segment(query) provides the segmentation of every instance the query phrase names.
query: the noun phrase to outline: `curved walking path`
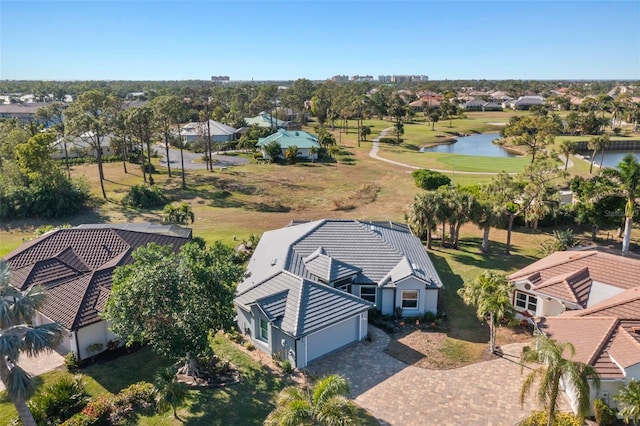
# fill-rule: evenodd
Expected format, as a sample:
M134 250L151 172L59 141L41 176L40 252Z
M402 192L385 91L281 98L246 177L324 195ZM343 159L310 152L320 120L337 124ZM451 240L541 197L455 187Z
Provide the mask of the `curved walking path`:
M369 155L374 159L396 165L407 168L416 169L421 169L425 167L416 166L380 157L378 154L380 147L379 138L386 136L394 129L392 128L386 128L381 131L380 135L372 140L372 147ZM488 175L492 176L500 173L495 172L483 172L461 171L456 170L454 173L472 175ZM442 169L429 169L441 173L452 173L452 170ZM573 167L573 163L570 159L568 167ZM564 160L563 165L558 168L564 168ZM509 173L513 175L517 173Z
M519 402L520 387L529 369L520 374L519 355L524 344L519 343L502 346L504 357L451 370L429 370L408 365L392 357L384 352L390 340L389 336L378 328L369 326L369 334L374 339L372 343L357 343L311 363L307 368L311 373L319 376L336 373L345 376L351 384L351 397L380 421L382 425L412 426L435 425L515 425L535 408L535 388L522 408ZM562 401L561 410L568 409L566 402Z

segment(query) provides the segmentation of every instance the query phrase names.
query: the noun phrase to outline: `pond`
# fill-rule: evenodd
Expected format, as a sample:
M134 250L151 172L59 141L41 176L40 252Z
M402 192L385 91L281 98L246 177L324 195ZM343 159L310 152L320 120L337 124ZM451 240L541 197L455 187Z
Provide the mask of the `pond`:
M617 166L626 154L631 153L635 155L636 159L640 160L640 152L636 151L627 151L629 150L622 151L612 150L610 151L605 151L604 156L602 163L603 167L617 168ZM598 152L595 157L594 165L600 165L602 158L602 153ZM586 160L590 161L590 153L582 153Z
M437 145L430 147L421 148L420 152L429 152L448 153L473 156L500 157L516 157L518 156L491 142L500 138L499 133L485 133L483 134L476 134L457 138L456 142Z

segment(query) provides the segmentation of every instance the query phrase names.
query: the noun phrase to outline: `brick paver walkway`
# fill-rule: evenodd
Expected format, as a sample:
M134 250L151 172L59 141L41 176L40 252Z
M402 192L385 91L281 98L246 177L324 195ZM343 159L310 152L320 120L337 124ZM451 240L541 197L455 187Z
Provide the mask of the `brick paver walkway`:
M532 399L521 408L518 400L520 387L526 373L520 374L519 357L523 344L503 345L504 357L452 370L428 370L408 365L384 353L390 338L379 329L369 326L369 332L373 339L372 343L359 343L315 361L308 366L308 371L315 375L340 374L349 379L351 386L351 397L361 406L366 409L384 425L404 426L445 425L514 425L536 407ZM562 409L568 408L563 400Z

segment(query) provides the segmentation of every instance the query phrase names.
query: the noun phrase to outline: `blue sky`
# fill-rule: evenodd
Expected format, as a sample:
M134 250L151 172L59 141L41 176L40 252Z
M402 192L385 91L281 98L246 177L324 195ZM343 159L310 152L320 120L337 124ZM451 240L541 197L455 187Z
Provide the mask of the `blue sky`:
M434 80L451 79L640 79L640 1L447 1L253 1L60 1L0 0L0 79L88 80L164 80L209 79L211 75L228 75L233 80L285 80L303 78L321 80L337 75L423 74Z

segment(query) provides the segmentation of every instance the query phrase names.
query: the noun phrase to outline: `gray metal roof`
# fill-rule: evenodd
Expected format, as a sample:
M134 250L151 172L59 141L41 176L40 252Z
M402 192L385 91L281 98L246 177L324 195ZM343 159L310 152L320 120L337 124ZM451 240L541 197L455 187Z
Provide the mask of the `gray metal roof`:
M362 313L373 307L371 303L353 295L341 291L324 284L304 279L287 272L282 271L236 296L235 303L249 311L253 305L258 306L275 326L295 338L299 338Z

